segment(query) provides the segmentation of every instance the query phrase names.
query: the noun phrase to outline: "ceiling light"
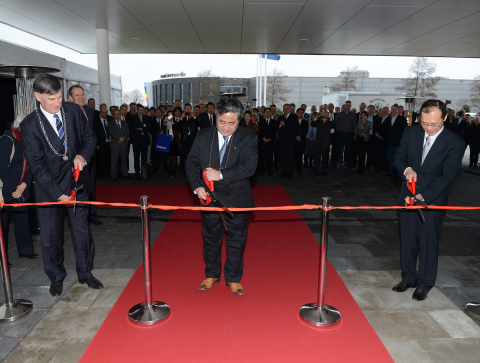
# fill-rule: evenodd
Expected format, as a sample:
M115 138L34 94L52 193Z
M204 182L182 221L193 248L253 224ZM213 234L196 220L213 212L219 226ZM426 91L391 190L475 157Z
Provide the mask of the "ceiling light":
M309 39L300 39L301 42L305 42Z
M141 39L141 38L134 37L133 40L138 41L142 40Z

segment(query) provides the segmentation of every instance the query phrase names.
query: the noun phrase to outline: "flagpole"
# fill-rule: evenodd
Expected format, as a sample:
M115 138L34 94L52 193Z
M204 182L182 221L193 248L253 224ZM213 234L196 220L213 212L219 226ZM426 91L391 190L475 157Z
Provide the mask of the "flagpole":
M257 95L256 108L261 103L262 81L262 59L260 54L260 68L259 85L259 91Z
M266 102L267 85L267 61L268 59L266 55L265 58L265 75L264 82L265 80L264 89L264 99L263 106L264 104L266 108L267 107Z
M256 90L255 97L253 97L258 99L259 87L259 57L257 54L256 65Z

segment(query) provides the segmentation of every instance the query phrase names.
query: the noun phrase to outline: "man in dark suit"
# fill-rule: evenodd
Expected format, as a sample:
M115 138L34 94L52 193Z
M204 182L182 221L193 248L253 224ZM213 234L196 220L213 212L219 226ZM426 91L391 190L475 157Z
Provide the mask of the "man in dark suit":
M302 166L303 156L306 146L306 139L308 131L308 121L304 117L305 112L303 108L299 108L296 113L298 120L298 134L296 137L295 143L294 158L295 166L297 170L298 174L302 174L303 164Z
M68 93L67 93L70 101L80 106L80 108L82 111L82 117L83 121L87 124L89 129L95 132L94 121L94 110L91 108L85 105L85 100L84 89L79 85L74 85L69 88ZM96 201L95 189L96 181L96 152L92 156L92 157L88 166L89 171L91 188L90 199L92 201ZM101 225L104 223L96 218L97 210L96 205L90 205L89 209L90 211L89 218L90 222L96 225Z
M258 125L259 130L258 133L259 153L258 154L258 169L260 175L264 174L266 168L268 175L272 176L273 170L273 160L275 145L277 141L276 137L278 129L278 123L273 117L271 113L271 108L265 108L264 117L260 118Z
M201 129L216 125L216 120L215 105L211 102L210 101L207 105L207 112L205 113L201 113L199 117L200 127Z
M375 157L374 164L376 172L382 172L387 175L388 171L388 158L387 158L385 146L382 140L383 138L381 132L382 126L388 116L389 111L388 107L383 107L378 113L378 118L373 120L372 127L373 137L372 139L374 147L374 153Z
M109 120L107 126L108 132L111 138L110 146L111 158L112 161L110 170L111 176L114 181L117 179L118 171L118 161L120 158L120 169L122 177L127 180L131 179L128 173L126 154L125 149L128 148L127 140L129 135L128 124L122 120L120 111L117 109L113 111L114 116L113 120Z
M388 172L392 177L396 177L398 174L394 166L394 161L395 155L399 147L402 136L404 131L407 126L407 120L402 116L398 116L398 105L394 104L391 108L391 113L384 121L381 126L380 130L380 134L382 137L382 142L385 148L388 161L389 168Z
M331 151L329 161L329 163L333 165L333 161L336 151L337 140L337 136L335 127L335 123L334 122L334 126L331 130L331 135L330 139ZM333 111L335 111L335 108L333 103L329 103L327 109L328 109L328 113L331 121L335 122L335 117L336 119L337 113Z
M151 125L150 133L152 136L152 143L151 154L150 158L152 166L152 172L155 174L160 170L163 159L164 153L155 149L156 145L156 141L159 133L163 133L162 129L163 123L163 108L157 108L155 112L155 117Z
M464 154L464 140L442 126L447 116L445 104L438 100L428 100L421 106L421 125L409 126L403 134L398 151L395 157L395 167L400 174L404 175L407 181L416 180L416 199L425 201L428 205L435 205L446 206L448 201L449 188L456 176ZM417 210L404 210L400 212L401 244L402 282L394 286L393 290L397 292L403 292L412 287L417 287L411 298L418 301L424 300L427 296L428 292L435 284L437 274L439 241L445 210L428 210L423 210L425 221L421 220ZM399 205L403 205L413 197L404 181L399 198ZM418 256L419 260L418 273L416 268Z
M373 131L374 124L378 125L381 120L378 116L375 115L375 106L370 104L367 108L368 116L367 120L371 122L372 127L370 128L369 135L369 140L367 144L367 155L366 170L369 171L371 167L375 165L375 139L379 140L374 136L374 129Z
M143 115L144 106L140 104L136 104L136 111L138 112L130 117L130 124L128 125L129 129L130 133L130 141L133 147L134 157L134 166L136 177L140 176L141 169L140 164L143 165L147 164L148 145L150 145L150 138L148 134L151 126L150 123L150 117ZM133 131L129 128L132 127Z
M179 169L184 170L185 166L185 162L187 158L192 146L197 133L197 128L196 117L193 113L191 104L187 103L185 106L185 110L181 116L180 126L181 130L181 134L182 154Z
M110 172L111 160L110 149L111 137L108 131L108 124L113 118L107 114L107 109L102 109L97 118L95 116L95 133L97 141L96 151L97 155L97 177L101 180L108 176L109 170Z
M323 112L320 117L316 120L310 122L312 127L316 127L315 142L315 152L314 163L315 175L326 175L326 172L328 164L330 144L332 132L331 131L334 127L334 121L331 120L328 112Z
M69 193L76 185L72 172L77 168L81 171L78 183L84 185L76 197L79 202L88 200L91 187L87 164L95 151L96 139L92 131L82 119L82 111L79 106L72 103L62 103L62 91L60 82L56 77L49 75L41 75L34 82L33 89L40 108L26 117L22 123L22 144L27 161L35 180L35 192L37 202L70 201ZM52 296L59 296L63 290L63 281L66 276L66 271L64 266L63 235L63 206L38 207L41 241L45 272L51 281L50 292ZM89 287L97 289L104 287L91 273L95 249L88 221L88 207L84 205L77 205L74 212L73 207L67 207L67 213L70 220L72 240L75 254L77 275L80 283L86 283Z
M279 116L278 142L280 162L281 162L281 168L282 172L278 177L285 177L292 180L294 172L294 166L295 140L299 133L298 128L298 119L295 113L291 114L290 112L291 108L289 104L284 104L283 109L284 115Z
M217 105L217 119L216 126L199 130L186 163L186 173L190 186L199 199L205 200L207 187L202 176L203 170L207 168L206 175L207 179L215 183L215 196L227 207L242 207L247 208L254 207L254 201L249 181L249 177L255 173L258 159L258 139L256 134L238 125L243 115L243 105L236 99L231 98L220 101ZM235 212L233 216L224 215L225 220L228 230L225 231L225 242L227 257L224 267L225 279L233 294L240 296L244 294L240 281L243 275L243 258L248 228L249 212ZM209 290L220 278L222 268L221 251L224 230L217 212L201 212L201 219L203 242L203 254L206 265L205 272L206 277L200 287L201 291ZM219 166L219 170L211 165Z

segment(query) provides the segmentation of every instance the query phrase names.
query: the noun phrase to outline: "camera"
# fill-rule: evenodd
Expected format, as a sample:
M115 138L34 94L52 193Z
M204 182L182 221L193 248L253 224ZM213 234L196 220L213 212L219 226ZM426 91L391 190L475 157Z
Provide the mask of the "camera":
M446 102L446 105L451 104L451 100L446 100L445 104Z

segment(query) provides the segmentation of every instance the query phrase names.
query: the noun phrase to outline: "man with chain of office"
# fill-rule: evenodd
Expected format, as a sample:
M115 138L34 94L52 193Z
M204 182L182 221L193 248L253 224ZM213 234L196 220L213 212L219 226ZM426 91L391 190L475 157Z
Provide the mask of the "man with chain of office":
M35 96L40 105L37 109L26 117L22 123L22 146L30 169L35 179L35 191L37 202L46 202L69 201L71 191L76 190L76 201L87 201L91 187L87 164L95 151L96 139L93 132L83 120L81 107L73 103L62 103L62 86L56 77L49 75L40 75L33 84ZM62 295L63 281L67 274L64 266L63 205L58 205L38 207L41 243L45 272L51 281L50 292L52 296ZM103 288L103 284L92 275L94 252L94 245L89 226L87 205L77 204L66 208L70 223L73 248L75 253L77 274L80 283L86 283L90 288L99 289ZM79 171L78 181L74 179L75 170Z
M216 116L216 122L211 126L202 129L198 132L186 162L186 174L191 188L204 205L223 208L222 212L201 212L201 224L203 239L203 254L206 265L205 270L206 277L199 287L201 291L210 290L220 279L222 270L221 247L225 229L225 245L227 256L224 266L224 276L227 284L234 295L241 296L245 293L240 282L243 275L244 252L247 235L249 212L230 212L228 208L232 207L249 208L254 207L254 201L249 179L256 171L258 159L258 137L253 132L238 126L243 114L243 105L236 99L224 99L218 103L215 110Z

